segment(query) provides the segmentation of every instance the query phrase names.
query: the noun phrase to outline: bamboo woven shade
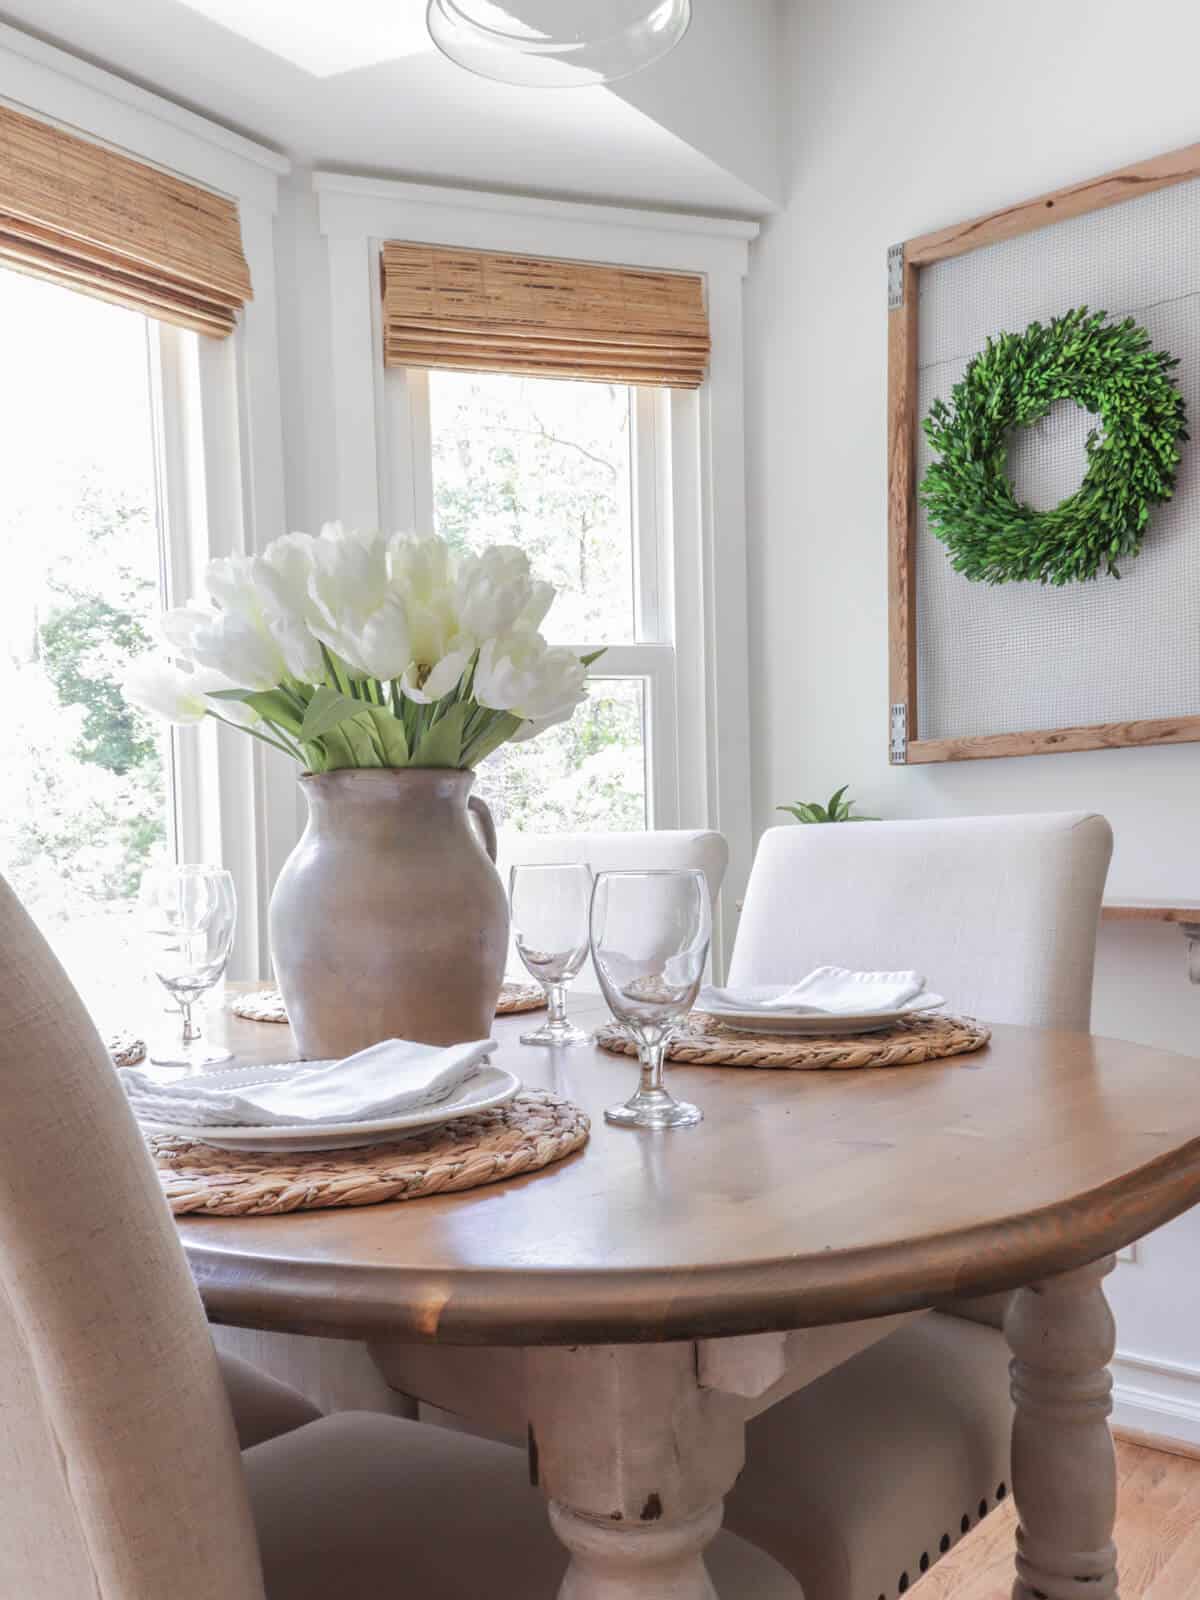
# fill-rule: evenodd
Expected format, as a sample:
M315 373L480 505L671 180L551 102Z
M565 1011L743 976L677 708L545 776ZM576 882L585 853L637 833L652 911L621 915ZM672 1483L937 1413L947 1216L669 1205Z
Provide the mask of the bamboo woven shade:
M696 389L704 380L711 346L702 277L696 276L387 241L383 248L384 349L385 365L481 371L495 370L538 376Z
M0 105L0 262L65 286L210 335L225 337L233 331L238 311L253 293L243 250L237 205L229 200Z

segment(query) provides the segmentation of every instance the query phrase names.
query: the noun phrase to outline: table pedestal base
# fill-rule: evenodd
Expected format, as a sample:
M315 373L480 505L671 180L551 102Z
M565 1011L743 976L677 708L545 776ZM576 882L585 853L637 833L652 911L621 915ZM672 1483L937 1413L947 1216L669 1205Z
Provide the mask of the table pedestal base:
M552 1526L573 1557L559 1594L559 1600L719 1600L703 1561L703 1552L720 1528L721 1508L717 1506L688 1521L671 1525L651 1524L633 1528L580 1516L554 1501L549 1509Z
M1013 1435L1013 1488L1020 1520L1014 1600L1110 1600L1117 1595L1116 1552L1112 1538L1116 1509L1116 1463L1109 1425L1112 1381L1108 1368L1115 1346L1115 1327L1101 1284L1115 1263L1111 1257L1084 1268L1021 1290L1012 1297L1004 1328L1013 1353L1012 1392L1016 1407Z
M723 1496L735 1480L744 1460L744 1403L735 1397L699 1387L695 1346L689 1343L532 1350L526 1357L531 1472L550 1500L552 1524L572 1557L559 1600L717 1600L702 1554L720 1527Z

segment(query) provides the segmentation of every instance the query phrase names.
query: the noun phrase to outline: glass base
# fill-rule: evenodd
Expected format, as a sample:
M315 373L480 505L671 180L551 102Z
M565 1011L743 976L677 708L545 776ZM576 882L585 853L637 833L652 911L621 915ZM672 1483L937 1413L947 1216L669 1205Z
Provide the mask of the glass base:
M173 1041L150 1049L148 1059L153 1065L183 1068L196 1071L225 1063L233 1059L233 1053L227 1049L209 1044L202 1039L191 1043Z
M665 1090L639 1090L628 1102L607 1108L604 1114L606 1122L616 1126L644 1128L653 1130L695 1125L703 1120L703 1112L694 1104L677 1100Z
M591 1034L569 1023L554 1024L549 1022L534 1030L520 1035L520 1043L531 1045L569 1046L589 1044L593 1041Z

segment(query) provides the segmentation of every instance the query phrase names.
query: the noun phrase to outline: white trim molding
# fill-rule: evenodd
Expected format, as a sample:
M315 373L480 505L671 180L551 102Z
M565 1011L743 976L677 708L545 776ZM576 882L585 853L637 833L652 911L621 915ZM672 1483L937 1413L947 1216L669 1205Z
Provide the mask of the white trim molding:
M1200 1366L1141 1355L1118 1350L1111 1367L1114 1381L1113 1423L1115 1427L1151 1439L1168 1440L1200 1450Z
M713 353L709 377L698 393L671 392L669 413L671 507L676 550L673 586L678 667L675 697L680 752L678 826L719 828L729 841L731 860L714 935L714 957L719 972L732 942L736 902L745 889L753 851L750 794L743 320L743 289L756 222L614 207L317 172L313 177L320 227L328 248L337 436L335 446L339 513L348 521L378 527L383 508L415 503L411 491L398 493L381 353L379 256L382 240L391 239L698 273L706 280Z

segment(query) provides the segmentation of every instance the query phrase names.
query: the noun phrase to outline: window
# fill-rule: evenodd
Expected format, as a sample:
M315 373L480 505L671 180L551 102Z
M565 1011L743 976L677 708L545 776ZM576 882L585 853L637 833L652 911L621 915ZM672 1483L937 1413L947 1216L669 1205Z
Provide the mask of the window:
M175 851L174 760L161 728L126 705L119 685L127 664L153 646L154 621L165 597L165 554L157 489L155 405L151 377L152 325L135 313L8 271L0 271L0 317L7 363L0 412L6 466L0 477L0 510L7 558L0 609L0 865L92 1007L116 1019L112 1000L142 975L133 902L145 864Z
M572 719L533 741L501 747L479 773L478 790L492 805L500 827L528 831L626 831L673 824L674 655L659 594L668 535L658 490L666 434L664 393L626 386L501 374L409 370L388 376L394 423L411 445L393 453L411 467L417 518L464 551L500 541L525 548L536 572L560 591L543 629L552 643L607 651L593 672L589 701Z

